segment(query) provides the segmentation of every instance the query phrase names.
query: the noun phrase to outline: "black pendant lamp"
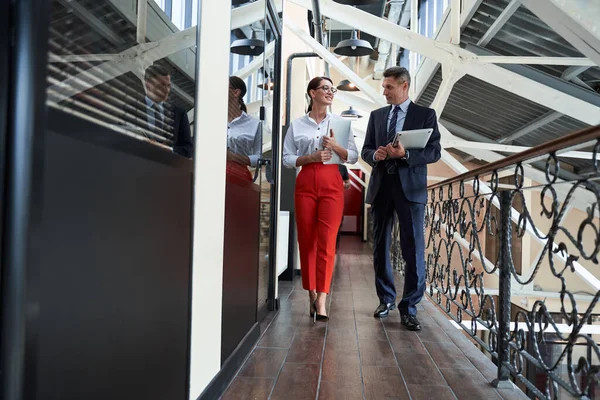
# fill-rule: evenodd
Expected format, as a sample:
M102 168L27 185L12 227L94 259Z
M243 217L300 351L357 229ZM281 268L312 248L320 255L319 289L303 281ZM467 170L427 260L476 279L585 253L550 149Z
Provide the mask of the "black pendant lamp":
M340 116L344 118L353 119L357 119L362 118L362 115L356 110L351 106L350 105L349 109L341 112Z
M274 88L274 82L270 77L269 73L265 72L263 76L263 82L259 83L257 87L264 90L273 90Z
M251 39L240 39L233 42L230 47L231 52L236 54L245 55L257 56L263 53L264 49L264 41L257 39L256 32L253 31Z
M341 81L337 87L338 90L345 91L360 91L360 89L353 83L346 79L345 79Z
M371 44L365 40L358 39L357 32L356 30L353 30L351 39L343 40L339 42L334 50L334 53L339 55L353 57L357 57L370 55L373 51Z
M257 86L262 89L265 90L273 90L274 88L274 82L272 81L265 81L265 82L258 85Z

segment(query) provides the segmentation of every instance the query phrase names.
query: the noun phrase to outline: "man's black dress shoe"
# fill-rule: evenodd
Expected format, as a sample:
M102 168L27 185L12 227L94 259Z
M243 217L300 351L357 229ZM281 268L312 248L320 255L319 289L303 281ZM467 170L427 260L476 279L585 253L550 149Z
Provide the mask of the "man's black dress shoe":
M383 317L387 317L389 315L389 311L394 310L396 306L395 305L394 303L381 303L377 308L374 313L374 317L383 318Z
M417 331L421 330L421 326L419 321L416 316L408 315L402 315L401 318L401 324L411 331Z

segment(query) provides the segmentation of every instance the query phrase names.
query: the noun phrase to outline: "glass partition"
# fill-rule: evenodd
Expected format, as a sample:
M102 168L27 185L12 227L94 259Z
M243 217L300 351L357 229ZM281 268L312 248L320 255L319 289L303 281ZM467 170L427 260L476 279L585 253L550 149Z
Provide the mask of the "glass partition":
M143 0L81 0L77 1L53 0L50 26L47 101L48 106L82 118L109 129L154 145L188 158L193 155L193 119L195 76L196 32L194 9L197 10L198 0L169 0L165 1Z

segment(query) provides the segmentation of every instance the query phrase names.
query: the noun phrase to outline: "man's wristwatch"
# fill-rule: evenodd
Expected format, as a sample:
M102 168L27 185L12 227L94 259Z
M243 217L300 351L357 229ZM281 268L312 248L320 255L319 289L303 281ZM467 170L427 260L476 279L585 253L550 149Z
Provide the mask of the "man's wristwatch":
M409 159L409 152L407 149L405 152L405 156L400 159L403 160L408 161Z

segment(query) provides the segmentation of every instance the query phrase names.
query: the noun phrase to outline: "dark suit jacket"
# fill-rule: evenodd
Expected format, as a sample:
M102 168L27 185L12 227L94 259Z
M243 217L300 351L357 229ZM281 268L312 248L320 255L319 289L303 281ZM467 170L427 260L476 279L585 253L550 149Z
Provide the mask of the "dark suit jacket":
M411 130L429 128L434 128L433 132L425 148L416 150L409 150L409 160L396 160L402 189L406 198L411 202L426 204L427 200L427 164L437 162L441 157L440 134L438 128L435 110L410 102L402 130ZM388 173L384 162L373 162L373 156L379 146L385 146L389 143L387 136L387 120L392 107L387 106L371 112L361 156L363 160L373 167L366 199L367 203L372 204L382 184L384 174Z
M192 158L194 147L191 137L190 124L185 110L166 102L163 103L164 113L167 118L162 117L166 121L162 128L173 133L173 152L185 157ZM151 124L148 124L149 129L152 130Z
M190 124L185 110L173 105L174 119L174 139L173 152L192 159L194 147L191 138Z

